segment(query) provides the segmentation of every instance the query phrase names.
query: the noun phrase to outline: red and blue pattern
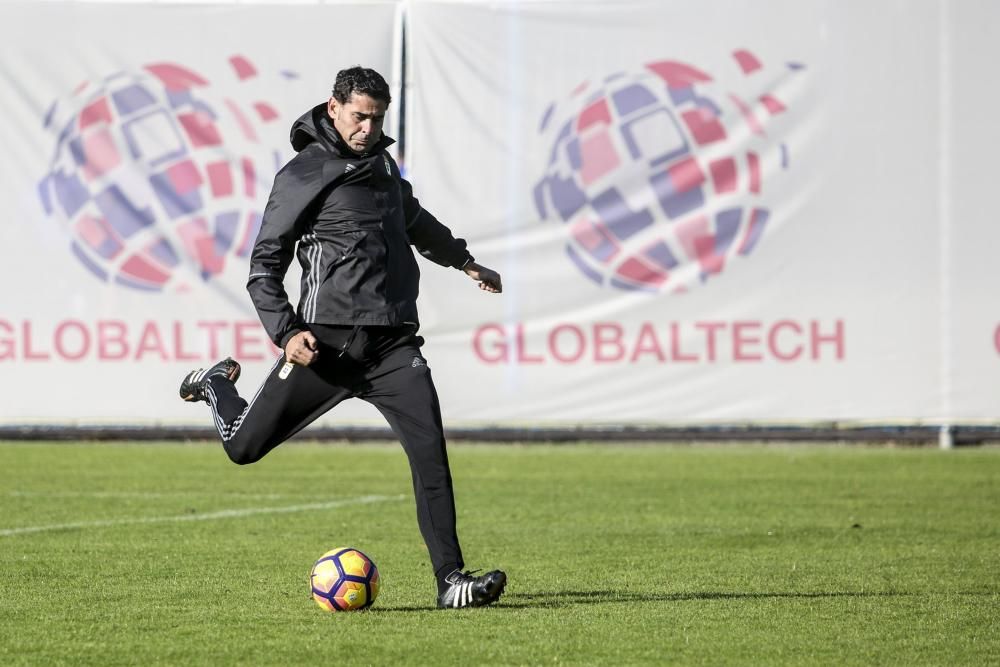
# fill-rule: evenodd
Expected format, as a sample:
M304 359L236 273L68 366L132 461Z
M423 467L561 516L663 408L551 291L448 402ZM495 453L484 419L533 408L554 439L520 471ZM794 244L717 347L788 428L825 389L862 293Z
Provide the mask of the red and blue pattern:
M247 257L261 223L261 194L266 196L267 180L283 159L279 152L261 143L259 128L280 119L277 111L268 101L254 100L242 106L229 97L216 95L209 79L190 69L175 63L153 63L134 71L117 72L99 81L84 81L66 101L56 102L45 116L45 126L57 136L49 174L39 183L39 195L47 214L66 223L73 254L100 280L136 289L156 291L189 289L192 279L206 281L223 272L228 256ZM238 85L255 79L259 72L243 55L229 59L231 77Z
M669 60L650 63L638 73L610 75L597 85L586 82L576 88L567 103L550 105L542 119L540 133L553 138L546 171L533 192L540 218L567 224L567 254L582 273L597 284L620 289L662 292L683 291L723 271L731 257L751 254L759 241L771 215L762 198L765 154L777 151L779 170L789 166L787 147L767 134L768 121L787 110L777 91L783 79L766 78L761 60L745 49L732 53L736 76L759 84L760 93L746 100L704 71L686 63ZM791 63L781 73L790 77L803 66Z

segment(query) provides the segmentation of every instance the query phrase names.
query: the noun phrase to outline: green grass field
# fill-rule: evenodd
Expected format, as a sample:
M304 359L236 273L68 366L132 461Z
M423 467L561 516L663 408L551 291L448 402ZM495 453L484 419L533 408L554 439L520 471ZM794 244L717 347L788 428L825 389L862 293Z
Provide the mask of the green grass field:
M991 448L951 451L850 446L460 446L450 448L463 543L469 567L504 567L511 578L504 598L491 609L436 611L432 577L416 524L406 459L398 445L285 444L255 466L235 467L214 444L0 444L0 665L46 665L593 664L831 664L975 665L1000 663L1000 450ZM312 561L331 547L352 545L372 555L382 574L383 590L371 611L325 614L309 598L307 580Z

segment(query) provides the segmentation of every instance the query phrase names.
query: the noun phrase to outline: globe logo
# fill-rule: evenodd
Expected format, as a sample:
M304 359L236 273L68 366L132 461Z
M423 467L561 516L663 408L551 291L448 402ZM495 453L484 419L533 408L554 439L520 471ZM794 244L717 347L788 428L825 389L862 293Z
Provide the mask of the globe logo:
M787 102L779 98L777 88L803 66L789 63L774 78L751 51L741 50L732 53L733 72L724 85L693 65L673 60L655 61L636 73L610 75L599 86L583 83L564 104L551 104L542 118L540 133L551 147L544 174L534 189L534 200L541 219L565 222L567 234L566 253L582 274L599 285L624 290L680 293L722 272L733 258L750 255L765 233L771 213L764 200L765 181L789 166L789 150L769 134L769 122L786 111Z
M49 170L37 189L47 216L60 222L68 232L72 253L96 277L110 283L147 291L183 291L222 272L228 259L248 256L261 222L260 200L282 156L261 140L261 130L280 116L272 105L259 99L243 105L212 87L205 76L174 63L157 63L81 84L68 99L55 102L46 115L44 124L58 137ZM230 87L248 84L258 76L255 66L241 55L229 59Z

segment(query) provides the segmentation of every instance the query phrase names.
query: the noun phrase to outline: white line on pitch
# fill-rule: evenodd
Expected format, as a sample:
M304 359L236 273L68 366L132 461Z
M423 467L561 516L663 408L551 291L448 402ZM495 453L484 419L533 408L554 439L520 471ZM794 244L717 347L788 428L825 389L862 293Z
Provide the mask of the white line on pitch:
M167 492L107 492L93 491L73 492L51 491L11 491L6 494L11 497L36 498L87 498L106 499L129 498L149 499L182 497L187 498L195 497L222 496L229 498L239 497L266 500L276 500L286 498L302 497L302 493L297 496L286 494L264 494L233 492L189 491Z
M224 510L209 513L123 519L101 520L4 529L0 529L0 537L7 537L25 534L65 530L107 527L124 525L195 521L203 521L246 517L255 515L289 513L322 510L346 506L376 503L404 499L404 495L392 496L368 495L319 503L304 504L280 507L270 507Z

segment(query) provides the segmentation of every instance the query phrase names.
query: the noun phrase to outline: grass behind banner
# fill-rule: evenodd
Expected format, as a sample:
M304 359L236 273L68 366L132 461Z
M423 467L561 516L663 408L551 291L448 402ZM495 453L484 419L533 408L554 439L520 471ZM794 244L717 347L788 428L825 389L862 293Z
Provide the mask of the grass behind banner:
M995 664L1000 662L1000 451L798 446L451 446L462 539L469 568L505 567L511 577L507 593L497 607L454 612L433 610L435 588L416 524L407 463L398 445L335 446L300 443L285 445L254 466L234 467L216 445L7 444L0 449L0 664L160 665L473 664ZM359 547L377 561L384 587L372 610L362 613L324 614L308 597L307 576L313 560L335 545Z

